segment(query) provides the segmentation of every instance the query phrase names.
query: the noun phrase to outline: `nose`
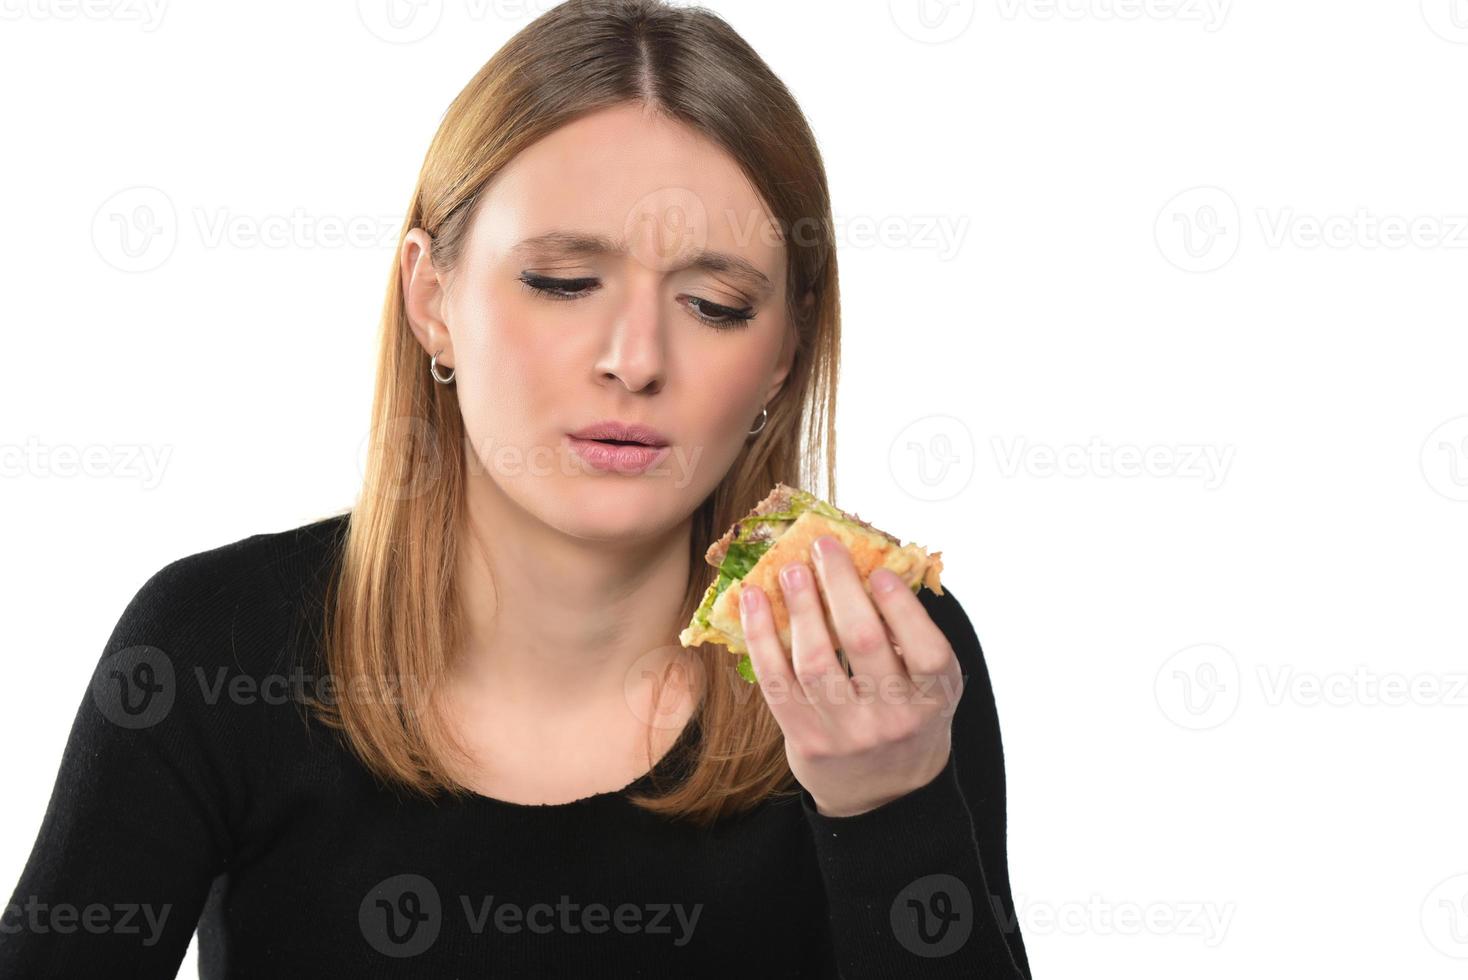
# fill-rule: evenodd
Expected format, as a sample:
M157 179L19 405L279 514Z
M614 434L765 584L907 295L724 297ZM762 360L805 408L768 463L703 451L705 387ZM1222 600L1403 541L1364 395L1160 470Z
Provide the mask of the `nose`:
M619 382L633 393L653 394L660 390L665 381L666 363L664 326L660 309L657 282L649 281L631 284L625 304L612 323L596 366L598 377L605 382Z

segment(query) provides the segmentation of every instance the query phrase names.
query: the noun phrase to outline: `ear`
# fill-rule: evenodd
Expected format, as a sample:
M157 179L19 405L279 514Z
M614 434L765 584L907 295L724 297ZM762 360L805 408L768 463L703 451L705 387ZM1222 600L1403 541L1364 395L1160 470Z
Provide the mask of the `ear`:
M443 317L444 293L443 278L433 265L431 257L431 237L421 228L413 228L405 236L400 249L400 275L406 315L413 334L428 355L444 352L438 363L445 369L453 369L452 339Z
M786 329L775 373L765 399L765 404L769 404L782 388L791 370L798 343L798 330L795 323L787 323ZM814 302L813 292L808 290L800 303L800 315L802 323L807 318Z

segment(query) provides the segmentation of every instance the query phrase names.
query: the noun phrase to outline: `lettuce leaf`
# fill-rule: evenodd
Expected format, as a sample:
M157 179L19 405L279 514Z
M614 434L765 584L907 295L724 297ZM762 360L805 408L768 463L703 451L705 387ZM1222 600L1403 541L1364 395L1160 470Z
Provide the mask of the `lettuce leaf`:
M758 683L752 667L752 660L750 655L747 653L742 655L737 664L736 669L739 675L748 683L753 684Z
M709 587L695 616L695 622L703 626L708 626L708 614L714 602L729 586L743 578L774 543L774 539L758 541L737 541L731 542L714 583Z
M783 531L777 531L773 539L765 540L735 540L731 542L724 558L720 565L716 579L708 588L694 618L696 624L708 627L708 614L713 604L729 586L745 577L759 560L773 545ZM831 520L857 527L862 526L833 506L807 492L793 489L788 507L783 511L742 517L738 523L746 529L762 523L791 524L805 512L813 510ZM736 668L740 676L750 684L758 683L748 653L741 655Z

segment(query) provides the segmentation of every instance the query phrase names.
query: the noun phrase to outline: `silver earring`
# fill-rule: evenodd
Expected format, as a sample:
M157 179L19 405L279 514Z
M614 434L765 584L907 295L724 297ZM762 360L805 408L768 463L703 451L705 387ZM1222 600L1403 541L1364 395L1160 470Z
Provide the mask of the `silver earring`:
M756 428L749 430L749 435L754 435L762 431L768 420L768 412L767 408L763 408L760 422Z
M449 369L449 373L447 377L442 376L438 373L437 366L437 361L438 355L442 353L441 349L432 356L430 363L430 372L436 382L446 385L452 383L454 379L456 371L453 367Z

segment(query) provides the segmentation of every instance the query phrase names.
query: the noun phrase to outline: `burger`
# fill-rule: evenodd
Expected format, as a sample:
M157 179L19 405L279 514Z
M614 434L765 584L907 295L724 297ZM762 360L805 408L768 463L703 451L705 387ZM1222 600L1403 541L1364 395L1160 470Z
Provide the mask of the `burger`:
M678 639L685 648L704 643L722 644L739 657L738 672L749 683L756 682L739 616L740 593L747 583L760 587L768 597L775 627L785 649L791 649L789 614L777 577L782 566L795 561L811 562L811 547L817 537L829 534L842 542L849 552L863 586L870 595L869 575L880 566L893 571L914 593L924 586L941 596L941 552L928 553L920 544L903 544L898 538L800 489L779 482L770 493L706 550L705 561L718 571L687 627L682 630ZM822 607L830 637L838 636L829 612L823 603Z

